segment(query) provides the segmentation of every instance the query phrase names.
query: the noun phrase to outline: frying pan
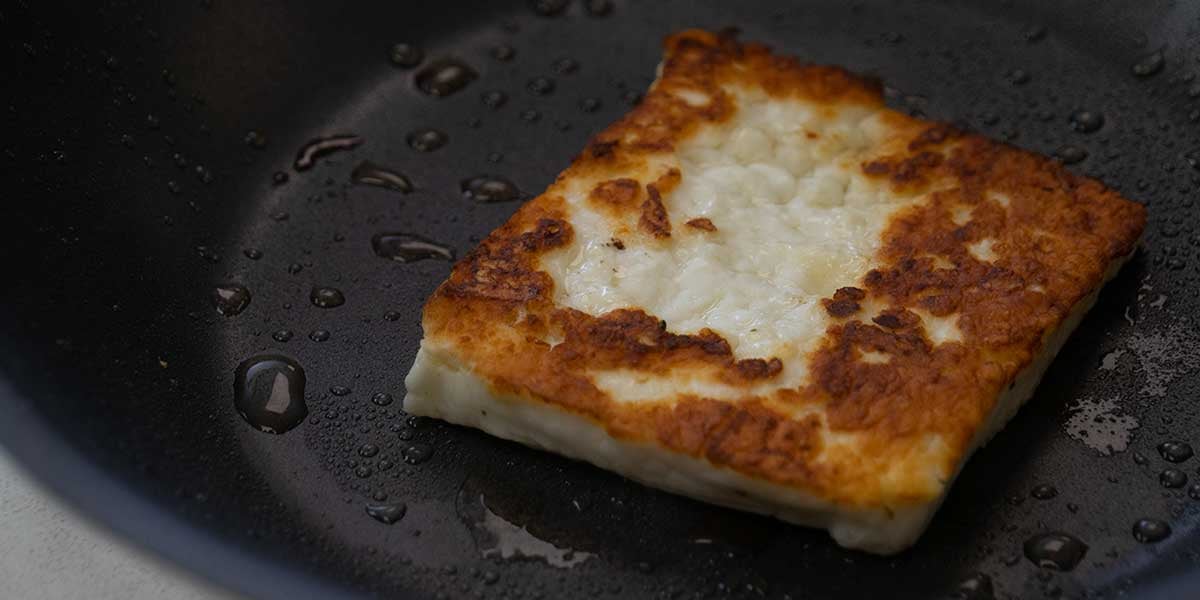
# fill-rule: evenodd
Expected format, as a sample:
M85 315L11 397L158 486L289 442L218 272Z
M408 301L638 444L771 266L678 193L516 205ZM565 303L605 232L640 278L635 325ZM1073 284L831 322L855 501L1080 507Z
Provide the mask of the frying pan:
M1170 463L1158 449L1163 442L1199 443L1198 380L1196 196L1200 145L1200 4L1180 2L690 2L192 2L169 5L132 0L98 3L17 3L0 10L4 41L4 308L0 317L0 439L37 476L80 509L113 529L235 590L257 597L791 597L1197 597L1200 593L1200 508L1178 476L1196 480L1200 457ZM419 340L421 303L449 271L449 260L395 261L375 255L370 239L379 232L414 234L462 254L516 209L517 202L482 204L463 199L462 180L479 175L503 176L528 196L541 190L594 133L626 111L652 79L664 34L693 27L740 27L743 38L882 78L890 104L1063 159L1151 208L1145 247L1110 285L1018 417L970 462L920 543L894 558L840 550L826 534L657 492L588 466L402 412L403 381ZM233 398L235 370L245 359L264 354L286 355L305 370L307 418L283 435L264 434L238 415ZM1026 541L1051 531L1070 534L1088 548L1070 571L1041 567L1025 555ZM447 57L460 61L476 76L443 98L421 92L417 73ZM309 169L295 170L296 155L309 141L336 134L358 136L358 145L320 156ZM351 174L363 161L406 177L411 191L355 182ZM213 288L230 283L249 289L250 303L234 317L214 311ZM1171 535L1148 544L1133 536L1134 523L1143 518L1165 521ZM431 127L449 140L431 153L411 148L408 135ZM346 301L333 309L310 303L313 286L337 287ZM391 525L367 515L369 504L391 505Z

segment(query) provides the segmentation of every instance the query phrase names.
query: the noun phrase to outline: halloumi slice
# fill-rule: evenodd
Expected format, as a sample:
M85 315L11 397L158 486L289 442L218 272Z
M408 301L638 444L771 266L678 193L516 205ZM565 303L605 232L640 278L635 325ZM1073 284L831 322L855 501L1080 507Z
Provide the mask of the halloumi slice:
M690 30L668 37L659 76L641 104L597 136L559 178L461 260L424 307L422 344L407 381L406 409L598 465L646 484L702 500L827 530L844 547L894 554L916 542L967 458L1012 417L1104 284L1136 249L1145 221L1144 208L1048 159L944 125L907 116L884 106L878 85L836 67L809 65L726 35Z

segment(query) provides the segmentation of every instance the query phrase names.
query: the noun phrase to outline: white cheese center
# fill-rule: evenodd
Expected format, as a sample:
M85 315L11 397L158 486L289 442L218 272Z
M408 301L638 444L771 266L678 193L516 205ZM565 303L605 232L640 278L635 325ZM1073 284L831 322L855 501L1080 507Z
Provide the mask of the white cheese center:
M840 287L858 285L880 244L881 233L891 213L915 200L893 195L860 173L865 151L888 134L871 109L850 107L826 109L801 101L783 101L738 92L738 111L728 123L705 127L677 147L674 159L665 161L662 170L674 165L683 173L679 187L662 198L672 224L672 237L659 244L641 232L621 236L625 250L613 246L614 228L608 217L590 209L585 188L567 194L575 236L570 246L542 257L542 267L555 278L555 302L595 315L621 308L639 308L666 321L670 331L689 334L708 327L728 340L738 358L777 357L784 361L786 380L804 378L804 361L788 361L805 355L821 337L830 321L820 301ZM707 232L684 225L689 219L707 217L718 230Z

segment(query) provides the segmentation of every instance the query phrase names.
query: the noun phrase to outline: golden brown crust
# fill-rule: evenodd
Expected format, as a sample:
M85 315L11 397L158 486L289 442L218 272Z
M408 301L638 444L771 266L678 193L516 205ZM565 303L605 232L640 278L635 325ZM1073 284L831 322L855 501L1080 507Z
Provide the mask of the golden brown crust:
M928 199L900 210L887 224L873 269L854 287L841 288L822 303L834 321L807 360L808 383L796 388L767 388L787 365L776 357L737 359L724 338L707 329L691 334L672 334L668 323L637 309L593 315L555 305L552 278L538 269L540 255L569 243L573 234L563 199L569 179L603 182L583 192L590 206L626 225L619 235L644 235L661 241L671 236L671 221L661 198L679 184L680 171L650 166L698 127L728 119L738 108L725 86L741 86L830 107L850 104L883 109L878 85L837 68L809 65L724 36L691 30L669 37L661 76L642 104L596 137L554 186L525 206L458 263L425 307L424 326L427 340L448 349L494 389L584 416L619 439L649 443L777 484L797 487L822 498L866 508L927 502L941 493L916 473L920 468L951 475L1001 392L1030 361L1076 303L1101 283L1109 263L1133 251L1146 221L1144 208L1048 159L971 134L886 111L883 117L893 135L879 155L861 164L861 172L903 195L926 194ZM616 370L704 378L745 394L734 400L683 395L666 402L623 402L599 388L592 373ZM921 315L955 318L962 340L933 343ZM825 452L822 429L857 435L854 453ZM686 225L701 232L716 230L709 219L693 218ZM977 258L973 246L989 243L989 259ZM942 451L929 450L931 435L940 438ZM899 469L908 476L882 482ZM609 244L619 250L625 243L615 237ZM868 353L887 360L863 360Z

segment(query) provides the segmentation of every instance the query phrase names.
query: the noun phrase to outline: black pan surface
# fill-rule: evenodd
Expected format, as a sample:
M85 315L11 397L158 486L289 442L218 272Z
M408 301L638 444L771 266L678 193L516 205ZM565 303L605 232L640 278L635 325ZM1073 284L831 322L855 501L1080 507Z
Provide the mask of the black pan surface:
M113 528L234 589L262 597L861 597L1200 596L1200 492L1164 469L1198 482L1198 457L1169 463L1157 449L1165 441L1199 443L1198 376L1196 196L1200 177L1200 4L1180 2L707 2L601 2L543 2L362 2L16 3L0 9L4 71L5 291L0 319L0 434L6 446L56 490ZM463 254L514 210L518 203L482 205L462 199L460 181L482 173L507 177L528 195L541 190L594 133L626 111L652 79L663 35L687 26L740 28L744 39L767 41L782 51L881 77L894 105L1073 161L1072 169L1097 177L1151 208L1145 250L1112 282L1017 419L970 462L925 537L910 551L887 559L839 549L825 534L653 491L591 467L402 412L403 380L420 339L419 308L451 265L437 258L405 264L376 257L370 239L380 231L419 234ZM306 370L308 419L283 436L256 431L233 410L234 371L240 362L261 353L286 354ZM477 71L477 79L442 99L418 91L414 70L390 61L391 47L400 41L423 49L423 65L452 56ZM1047 532L1067 532L1088 546L1083 559L1069 572L1039 567L1025 555L1026 540ZM362 143L297 172L292 163L307 141L334 134L360 135ZM411 194L352 182L352 171L365 160L406 175ZM245 285L253 298L241 314L221 317L212 306L215 285ZM405 138L424 127L444 131L450 142L434 152L415 152ZM1162 519L1172 530L1161 542L1141 543L1132 533L1141 518ZM370 503L405 503L408 514L389 526L365 513ZM308 299L313 286L336 286L346 298L337 308L317 308Z

